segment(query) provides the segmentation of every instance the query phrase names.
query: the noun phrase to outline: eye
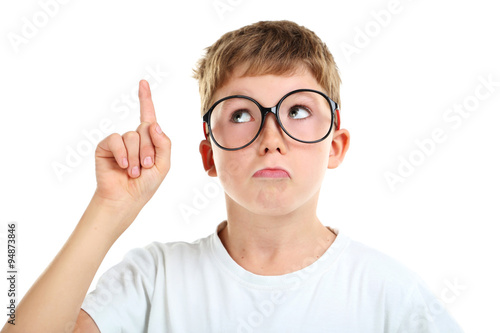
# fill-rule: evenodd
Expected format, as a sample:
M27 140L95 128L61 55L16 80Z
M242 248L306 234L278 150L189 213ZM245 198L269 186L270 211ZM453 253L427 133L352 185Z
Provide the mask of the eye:
M288 115L291 119L303 119L308 117L311 116L311 112L305 107L297 105L290 108Z
M238 110L234 112L231 115L230 121L234 123L244 123L248 122L252 120L251 114L248 111L244 110Z

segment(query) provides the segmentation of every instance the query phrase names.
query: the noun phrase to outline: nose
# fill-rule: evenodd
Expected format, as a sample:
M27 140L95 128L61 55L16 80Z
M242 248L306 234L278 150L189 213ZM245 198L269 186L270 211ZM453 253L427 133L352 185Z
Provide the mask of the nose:
M265 117L263 126L260 134L259 143L259 153L264 154L271 152L277 151L282 154L286 154L287 150L285 139L286 133L284 133L278 122L276 117L273 113L269 112Z

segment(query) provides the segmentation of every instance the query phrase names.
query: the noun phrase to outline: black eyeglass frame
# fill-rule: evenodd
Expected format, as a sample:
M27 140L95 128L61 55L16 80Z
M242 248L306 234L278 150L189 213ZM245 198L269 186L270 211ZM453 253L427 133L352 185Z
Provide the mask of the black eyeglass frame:
M282 97L276 106L268 108L264 107L253 98L243 95L233 95L225 97L215 102L205 114L203 117L203 121L205 138L208 139L205 124L207 124L209 134L215 144L221 149L229 151L233 151L245 148L254 142L261 133L265 119L268 113L274 114L281 129L291 138L299 142L311 144L323 141L331 132L334 124L337 131L340 127L340 120L339 111L337 103L324 93L313 89L297 89L288 93ZM329 102L332 119L328 132L320 139L312 141L306 141L298 139L291 135L284 127L279 116L279 109L283 101L290 95L299 92L312 92L320 94ZM227 148L220 145L214 137L211 128L211 114L217 105L226 100L232 98L243 98L251 101L259 107L262 117L259 129L253 139L243 146L236 148Z

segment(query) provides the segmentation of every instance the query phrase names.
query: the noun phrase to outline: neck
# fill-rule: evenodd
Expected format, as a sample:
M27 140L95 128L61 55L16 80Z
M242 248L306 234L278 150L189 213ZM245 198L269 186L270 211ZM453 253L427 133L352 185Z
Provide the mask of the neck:
M322 225L316 215L317 196L300 208L283 215L266 215L253 213L233 201L226 194L227 214L228 212L227 226L219 234L221 241L232 258L241 266L251 272L261 275L281 275L302 269L309 265L316 260L325 252L335 239L335 234Z

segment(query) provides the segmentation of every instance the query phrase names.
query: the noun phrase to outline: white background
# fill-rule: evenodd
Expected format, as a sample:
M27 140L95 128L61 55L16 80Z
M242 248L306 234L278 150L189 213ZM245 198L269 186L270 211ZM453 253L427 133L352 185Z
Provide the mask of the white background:
M1 37L0 47L1 173L0 229L4 245L8 222L18 222L18 302L55 256L80 219L95 189L94 144L85 136L84 131L104 136L136 129L139 124L139 107L128 107L120 98L134 96L139 80L147 76L149 67L166 73L152 90L159 123L172 140L172 168L166 180L132 225L108 252L89 290L93 289L99 276L131 249L156 241L194 240L212 233L225 215L222 188L204 173L197 147L202 136L197 83L191 76L193 67L205 49L226 32L260 20L290 19L311 29L325 41L336 59L342 79L342 126L351 132L352 144L344 162L339 169L327 172L317 213L325 225L336 227L355 239L396 257L421 276L467 332L498 332L499 295L498 239L500 170L499 154L500 58L498 12L488 0L450 1L337 1L333 3L314 1L220 0L229 7L218 13L213 0L179 1L69 1L52 8L52 16L45 15L40 1L4 2L0 7ZM420 164L391 189L384 175L388 172L397 173L403 158ZM430 139L435 128L442 131L446 139L425 156L414 142ZM451 122L444 118L450 108L466 103L473 109L468 116ZM68 152L79 150L81 160L58 178L54 164L67 165ZM480 77L497 82L490 92L481 84ZM113 125L113 131L98 132L103 119ZM7 282L2 279L0 294L7 303ZM1 249L0 260L5 263L7 258L5 244ZM40 25L36 32L27 28L28 22ZM379 14L393 7L397 4L390 17ZM199 215L180 214L189 207ZM20 44L12 43L13 36L26 39ZM477 88L485 97L480 100L474 97ZM346 44L357 51L349 56Z

